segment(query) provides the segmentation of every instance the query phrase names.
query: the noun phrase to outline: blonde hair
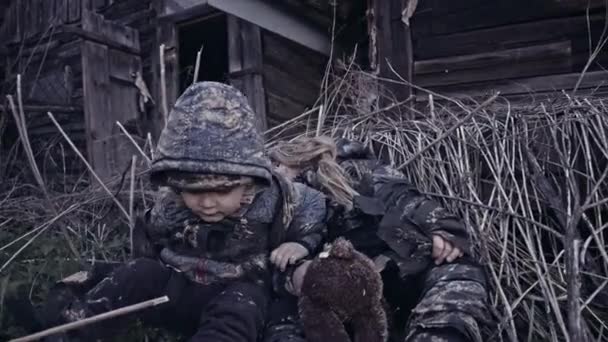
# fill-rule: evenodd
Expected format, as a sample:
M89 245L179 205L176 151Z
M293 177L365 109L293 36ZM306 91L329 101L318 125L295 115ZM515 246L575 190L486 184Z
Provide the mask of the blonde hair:
M315 182L319 184L321 188L320 190L331 196L334 201L344 206L348 209L351 209L353 204L353 197L358 194L352 187L350 179L342 168L336 161L337 149L333 139L322 136L320 137L301 137L289 142L282 142L270 150L270 158L274 161L289 167L300 169L310 168L314 170Z

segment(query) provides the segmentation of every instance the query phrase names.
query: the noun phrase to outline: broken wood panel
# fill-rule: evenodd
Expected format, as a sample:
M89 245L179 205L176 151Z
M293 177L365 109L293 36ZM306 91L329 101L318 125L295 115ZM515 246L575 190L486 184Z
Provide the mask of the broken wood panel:
M569 40L573 37L585 36L587 32L587 20L584 16L545 20L497 27L466 32L418 39L414 41L414 60L423 60L450 56L474 54L497 50L502 50L523 47L528 45ZM591 26L593 30L603 27L604 16L591 16Z
M106 20L100 15L90 11L84 11L82 14L82 29L95 35L101 37L105 40L115 42L122 45L128 46L138 51L139 51L139 35L138 31L132 28L117 24L110 21Z
M516 64L522 62L543 59L557 59L561 57L565 59L572 55L571 41L560 42L530 46L519 48L487 52L476 54L445 57L433 59L416 61L414 67L414 71L416 75L443 72L449 72L459 70L476 69L494 67L499 67L507 63L511 63Z
M580 73L571 73L567 74L522 78L506 80L496 80L489 82L482 82L433 87L428 89L439 93L455 97L468 96L486 96L496 91L500 91L503 96L531 94L537 92L548 92L566 90L572 90L580 77ZM608 72L604 71L587 72L579 89L591 89L608 85ZM426 97L426 94L421 94L422 98Z

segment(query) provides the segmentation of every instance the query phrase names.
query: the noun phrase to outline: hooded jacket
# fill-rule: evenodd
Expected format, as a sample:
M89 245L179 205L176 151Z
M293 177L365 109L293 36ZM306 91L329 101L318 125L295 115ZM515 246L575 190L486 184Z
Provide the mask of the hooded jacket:
M161 186L153 208L146 214L144 228L137 231L135 235L137 240L136 253L142 256L160 257L162 261L187 275L191 280L204 284L246 279L258 282L268 280L269 275L268 256L270 251L284 241L297 241L314 251L321 242L324 234L325 200L322 194L306 186L295 185L274 174L271 169L271 164L265 153L262 136L255 126L255 116L245 97L233 87L215 82L201 82L190 86L178 99L161 134L151 169L151 179L154 184ZM167 174L172 172L253 177L256 182L256 192L251 202L243 205L238 214L216 223L205 223L183 204L180 196L166 185Z

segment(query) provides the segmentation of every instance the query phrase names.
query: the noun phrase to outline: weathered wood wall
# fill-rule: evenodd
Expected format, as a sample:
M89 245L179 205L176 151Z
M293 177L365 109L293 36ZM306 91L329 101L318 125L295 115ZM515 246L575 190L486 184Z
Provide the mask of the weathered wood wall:
M114 87L122 94L129 93L129 103L118 104L124 111L115 111L112 117L99 117L113 124L127 109L130 113L122 121L130 120L129 124L133 123L133 115L137 114L137 109L130 105L136 104L130 71L131 64L121 62L121 56L146 55L144 77L149 84L151 78L151 51L155 43L155 16L151 0L14 0L5 11L5 19L0 28L0 39L3 43L2 56L0 63L5 75L1 89L2 94L15 94L15 79L17 74L22 74L24 99L30 137L34 143L39 142L41 146L57 140L58 132L46 115L46 110L52 110L63 128L82 151L87 151L87 142L91 137L85 119L83 81L83 45L94 44L106 47L111 54L108 63L112 64L110 76L119 82ZM103 14L106 19L110 18L116 27L131 27L140 33L135 46L130 40L110 39L111 33L87 28L83 24L83 11L92 11ZM75 159L68 147L65 151L67 159ZM74 172L82 171L82 164L76 162L77 167ZM141 117L144 124L138 127L145 126L145 117ZM121 81L115 75L123 75Z
M482 95L498 89L502 94L515 96L535 92L539 93L573 88L589 57L589 36L595 47L605 23L604 0L577 1L539 0L497 0L493 1L475 0L420 0L412 22L414 49L414 83L435 91L452 95ZM580 88L596 88L606 76L599 64L595 62ZM598 63L608 61L608 55L604 52L598 56ZM589 5L589 17L585 14ZM588 24L592 31L589 35Z
M316 102L320 94L320 87L326 64L327 58L304 47L263 29L262 33L263 49L263 75L267 101L267 120L270 127L294 117L302 113Z

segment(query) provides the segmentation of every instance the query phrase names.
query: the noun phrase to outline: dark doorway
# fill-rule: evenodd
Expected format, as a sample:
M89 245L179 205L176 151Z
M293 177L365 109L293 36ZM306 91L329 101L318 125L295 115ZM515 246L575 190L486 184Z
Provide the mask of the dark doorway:
M193 82L197 54L202 45L204 48L201 57L200 67L198 75L198 81L213 81L226 83L228 78L228 55L227 21L225 15L217 13L180 26L179 31L179 58L180 80L180 93Z

